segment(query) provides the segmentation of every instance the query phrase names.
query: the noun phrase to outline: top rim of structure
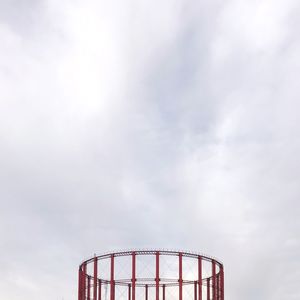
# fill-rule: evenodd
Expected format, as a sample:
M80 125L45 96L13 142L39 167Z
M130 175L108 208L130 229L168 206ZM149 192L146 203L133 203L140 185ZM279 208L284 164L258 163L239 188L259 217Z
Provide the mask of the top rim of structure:
M130 248L128 249L115 249L111 251L102 252L98 254L95 253L94 255L82 261L80 265L84 264L85 263L90 263L96 257L100 259L104 259L107 258L112 255L117 256L125 256L130 255L134 252L138 255L145 255L150 254L148 255L155 254L157 251L166 255L177 255L181 253L185 256L195 258L200 257L208 261L214 261L223 267L223 264L221 260L213 256L208 255L197 251L181 250L177 249L161 248Z

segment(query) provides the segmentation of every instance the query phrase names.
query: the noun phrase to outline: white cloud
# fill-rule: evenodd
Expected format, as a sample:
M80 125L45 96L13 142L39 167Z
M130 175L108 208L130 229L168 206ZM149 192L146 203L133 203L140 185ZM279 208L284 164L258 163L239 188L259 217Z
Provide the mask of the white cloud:
M48 1L38 4L33 1L26 6L14 7L1 4L8 14L1 15L0 36L3 42L0 51L0 136L1 220L0 297L12 300L62 297L67 300L76 297L77 266L81 260L97 251L113 249L149 246L195 249L220 257L226 266L226 297L233 299L299 299L299 266L298 175L299 131L298 118L299 39L296 32L298 4L294 1L218 1L202 2L166 1L159 4L148 1L89 1L83 3L70 1ZM17 21L14 14L23 14Z

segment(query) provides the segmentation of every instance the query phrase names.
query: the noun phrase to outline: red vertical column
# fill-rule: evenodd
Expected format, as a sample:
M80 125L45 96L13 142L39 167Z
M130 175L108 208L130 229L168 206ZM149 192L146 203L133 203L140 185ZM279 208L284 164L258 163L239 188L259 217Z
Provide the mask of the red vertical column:
M207 278L207 300L210 300L210 278Z
M110 300L114 300L114 254L112 254L111 257L111 269L110 276L111 274L110 283Z
M165 300L165 295L166 297L165 292L166 287L164 283L163 286L163 300Z
M81 300L82 298L82 273L81 266L79 267L78 278L78 300Z
M136 278L136 254L134 251L132 254L132 300L135 300L135 294Z
M216 277L216 292L217 294L216 299L219 300L220 300L220 269L219 272Z
M183 297L182 296L183 292L182 294L182 286L183 282L182 275L182 253L179 253L179 300L182 300Z
M198 256L198 300L202 300L202 257L200 256Z
M155 280L156 284L156 300L159 300L159 251L157 251L156 254L156 276Z
M148 284L146 284L145 287L145 300L148 300Z
M90 300L90 283L91 279L89 275L88 277L88 281L87 290L87 300Z
M86 298L86 263L84 263L83 266L82 281L82 299L85 300Z
M212 294L213 300L216 300L216 264L214 260L212 262Z
M101 300L102 297L101 293L102 295L102 284L101 280L99 280L98 285L98 300Z
M97 257L94 257L94 277L93 281L94 283L93 290L93 294L94 300L97 300L97 285L98 279L97 281L98 273L97 275L98 269L98 262Z
M194 300L197 300L197 281L195 281L194 284Z
M132 285L128 284L128 300L131 300L131 286Z
M220 282L221 296L221 300L224 300L224 270L223 266L221 266L220 275L221 275Z

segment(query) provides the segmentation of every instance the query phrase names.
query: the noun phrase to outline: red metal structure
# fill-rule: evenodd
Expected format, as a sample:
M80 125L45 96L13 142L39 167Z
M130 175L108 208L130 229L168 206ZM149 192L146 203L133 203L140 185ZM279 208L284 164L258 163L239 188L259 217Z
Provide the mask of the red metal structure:
M78 300L224 300L224 269L223 264L214 258L196 253L183 251L163 250L130 250L103 254L84 261L79 268L78 295Z

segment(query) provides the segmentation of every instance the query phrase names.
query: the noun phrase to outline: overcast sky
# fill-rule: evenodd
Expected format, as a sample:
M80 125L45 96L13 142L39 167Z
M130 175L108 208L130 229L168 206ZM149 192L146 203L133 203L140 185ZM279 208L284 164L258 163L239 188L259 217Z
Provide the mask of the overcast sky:
M0 300L75 300L77 291L77 269L80 262L93 254L113 249L141 247L161 247L194 250L218 257L225 265L226 300L300 300L300 122L300 46L299 23L300 5L298 0L208 0L200 1L88 0L84 1L58 0L0 0L0 276Z

